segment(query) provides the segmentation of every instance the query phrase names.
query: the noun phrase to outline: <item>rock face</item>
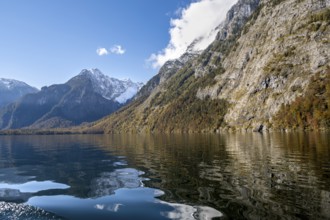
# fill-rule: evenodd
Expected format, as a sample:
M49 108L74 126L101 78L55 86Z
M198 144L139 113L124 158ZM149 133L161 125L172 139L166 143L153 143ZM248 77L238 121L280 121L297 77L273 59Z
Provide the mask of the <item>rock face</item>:
M29 93L34 93L38 92L38 89L34 88L23 82L11 79L6 79L0 78L0 107L2 107L8 104L16 101L20 98Z
M203 53L195 56L182 64L177 61L165 64L158 74L141 89L141 94L129 105L122 110L95 124L93 129L103 129L107 132L147 131L190 132L217 131L223 129L239 129L261 131L271 128L278 128L279 124L283 126L324 127L330 127L330 60L330 0L240 0L228 13L225 21L220 24L217 38ZM279 113L284 114L286 118L297 120L297 124L290 124L280 123Z
M225 116L225 120L228 125L235 128L257 128L262 125L267 127L273 124L273 117L279 110L282 104L291 103L296 97L304 95L311 78L316 73L326 74L329 67L330 43L329 20L329 8L324 1L312 1L308 0L302 1L286 0L276 4L272 1L263 1L257 15L248 22L237 41L235 47L223 61L222 65L225 70L223 74L216 76L216 81L214 85L202 88L198 91L197 96L201 98L208 96L213 99L224 98L230 102L231 106ZM311 17L322 17L314 22Z
M246 21L251 15L258 7L260 2L260 0L239 0L238 3L233 6L228 12L225 21L221 23L218 29L219 29L219 31L216 40L225 40L229 38L231 36L236 35L238 31L242 28L243 25L245 25Z
M74 125L78 125L84 122L89 122L97 120L117 110L134 95L135 95L141 84L135 84L129 80L123 81L108 77L95 68L91 70L83 70L78 76L74 77L64 84L54 85L47 87L43 87L40 92L33 94L28 94L18 101L3 108L0 112L0 128L5 129L30 128L45 128L66 127Z
M172 76L182 68L190 61L199 56L199 52L194 51L190 51L185 53L178 59L171 60L166 62L160 69L157 75L156 75L151 79L148 81L146 85L142 87L140 91L137 94L135 98L136 99L149 96L152 92L162 84L165 82Z

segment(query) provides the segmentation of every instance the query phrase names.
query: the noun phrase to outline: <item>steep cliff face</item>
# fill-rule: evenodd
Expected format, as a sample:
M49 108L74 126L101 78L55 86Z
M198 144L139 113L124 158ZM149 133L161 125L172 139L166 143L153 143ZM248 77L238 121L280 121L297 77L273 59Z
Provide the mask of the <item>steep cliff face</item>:
M182 68L190 61L199 56L199 52L190 51L185 53L178 59L170 60L165 63L160 69L158 73L148 81L146 85L142 87L140 91L137 94L135 98L136 99L149 96L156 88L165 82L177 72Z
M194 132L199 131L216 131L224 128L228 129L245 129L258 130L288 126L279 120L284 108L291 109L290 105L296 102L297 98L310 99L311 94L317 97L321 106L318 110L324 116L322 124L317 125L325 127L330 126L330 114L328 119L326 115L330 108L329 96L330 92L329 78L330 70L329 58L330 52L330 0L240 0L228 13L225 21L220 24L220 31L215 41L200 55L190 60L181 67L177 66L160 84L160 77L144 98L138 97L134 102L115 114L94 124L91 129L101 129L107 132L144 131ZM305 120L314 116L315 105L310 105ZM302 115L301 111L293 114Z
M263 1L257 14L246 24L241 35L228 55L222 62L224 73L215 77L216 84L199 89L197 96L202 99L208 96L214 99L225 98L231 104L225 117L228 126L236 128L257 128L274 126L273 118L280 109L282 104L289 104L298 97L304 95L311 79L316 73L320 73L323 78L329 77L327 70L329 66L330 45L329 14L329 1L318 1L306 0L302 1L288 0L276 4L276 1Z

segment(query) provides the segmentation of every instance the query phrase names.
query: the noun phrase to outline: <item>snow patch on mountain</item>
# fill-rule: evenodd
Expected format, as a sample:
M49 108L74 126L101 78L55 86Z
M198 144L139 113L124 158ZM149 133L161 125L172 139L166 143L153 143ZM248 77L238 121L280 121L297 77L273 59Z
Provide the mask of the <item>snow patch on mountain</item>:
M2 107L10 103L14 102L25 95L30 93L34 93L38 92L38 89L34 88L23 82L17 80L0 78L0 107Z
M13 90L19 88L31 88L32 87L25 83L17 80L10 79L0 78L0 89L5 90ZM35 90L37 90L38 89L33 88Z
M121 80L114 78L108 76L104 74L98 69L83 69L79 75L85 76L89 78L91 80L94 90L105 98L109 100L114 100L122 104L126 103L129 99L133 98L133 97L140 89L143 85L142 83L137 83L133 82L129 79Z
M115 98L116 101L122 104L126 102L134 96L139 91L141 87L137 85L136 86L128 87L126 91L119 96Z

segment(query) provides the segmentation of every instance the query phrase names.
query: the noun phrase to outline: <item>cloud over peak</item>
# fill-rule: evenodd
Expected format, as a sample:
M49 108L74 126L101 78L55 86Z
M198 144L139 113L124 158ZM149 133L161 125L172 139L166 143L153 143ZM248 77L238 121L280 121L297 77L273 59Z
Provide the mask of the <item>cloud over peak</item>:
M107 49L102 47L97 49L96 51L97 55L101 56L105 56L110 54L114 54L121 55L125 54L126 50L120 45L114 45L109 49Z
M180 11L179 18L170 20L171 27L169 31L170 36L170 40L166 48L156 54L152 54L148 60L155 69L163 65L166 61L179 58L182 54L186 52L188 47L194 42L192 49L196 51L204 50L207 46L213 42L218 31L217 28L221 22L225 19L227 11L238 1L236 0L200 0L196 2L193 2L185 8Z

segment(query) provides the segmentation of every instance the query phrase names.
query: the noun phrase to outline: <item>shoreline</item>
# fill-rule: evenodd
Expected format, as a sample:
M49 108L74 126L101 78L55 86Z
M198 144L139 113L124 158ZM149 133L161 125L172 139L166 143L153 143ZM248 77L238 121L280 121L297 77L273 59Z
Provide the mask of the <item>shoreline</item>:
M180 131L176 130L172 131L161 131L163 132L155 131L139 131L111 132L107 132L103 130L82 130L68 129L64 130L54 129L55 130L49 129L24 129L4 130L0 130L0 136L25 135L91 135L91 134L95 135L100 134L100 135L115 134L212 134L235 133L257 133L261 134L274 133L297 133L305 132L303 133L310 132L326 132L330 131L330 128L308 129L297 128L291 129L293 128L279 129L269 129L260 131L252 129L244 129L224 128L219 129L215 130L191 131Z

